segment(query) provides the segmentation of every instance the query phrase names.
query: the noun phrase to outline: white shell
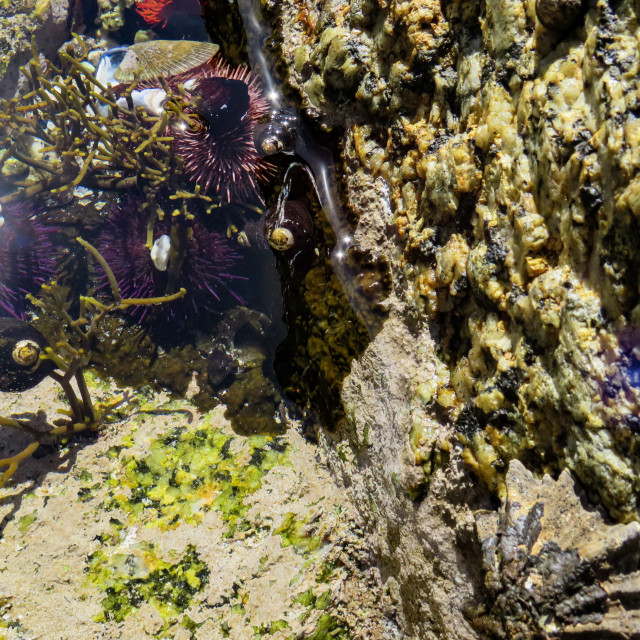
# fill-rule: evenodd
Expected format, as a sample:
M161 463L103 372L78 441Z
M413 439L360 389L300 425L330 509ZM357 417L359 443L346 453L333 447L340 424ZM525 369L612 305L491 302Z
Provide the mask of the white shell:
M95 76L98 81L105 86L118 84L114 77L115 72L126 55L128 47L124 46L120 46L108 50L103 53L100 58Z
M131 96L134 106L139 106L144 108L151 115L159 116L163 110L167 95L163 89L155 88L140 90L135 90L131 92ZM125 98L119 98L117 102L120 107L127 108L127 103Z
M150 256L156 268L160 271L166 271L169 260L169 252L171 244L169 235L165 234L158 238L153 245L150 252Z
M295 240L292 232L285 227L277 227L268 233L268 244L274 249L280 251L285 251L293 247Z

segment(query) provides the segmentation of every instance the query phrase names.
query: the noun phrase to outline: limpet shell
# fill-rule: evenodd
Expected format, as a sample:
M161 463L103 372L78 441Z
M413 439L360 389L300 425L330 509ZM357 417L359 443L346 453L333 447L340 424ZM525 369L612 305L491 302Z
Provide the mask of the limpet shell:
M219 52L218 44L181 40L177 41L165 40L154 40L135 44L128 47L123 59L115 71L114 76L115 80L121 83L130 83L136 80L145 81L160 77L166 77L183 73L208 61Z

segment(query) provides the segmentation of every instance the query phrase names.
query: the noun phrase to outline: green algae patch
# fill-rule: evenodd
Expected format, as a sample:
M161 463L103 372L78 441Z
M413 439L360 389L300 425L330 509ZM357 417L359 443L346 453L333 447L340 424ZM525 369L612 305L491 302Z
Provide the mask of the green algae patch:
M195 547L191 545L187 546L181 559L173 564L161 559L156 553L154 546L148 543L139 543L127 553L106 554L104 550L100 549L89 556L87 571L89 575L89 582L98 587L106 595L101 602L103 611L94 617L94 622L105 622L110 621L121 622L129 615L135 612L145 602L155 607L165 620L172 622L190 606L195 595L203 589L208 582L209 570L205 563L201 561Z
M345 640L351 637L344 622L326 611L330 608L333 601L333 595L331 590L329 589L318 595L315 595L312 588L301 593L295 598L294 603L300 604L308 610L300 618L302 623L308 619L314 611L324 611L318 618L314 629L309 636L306 636L308 640L322 640L335 638Z
M12 629L18 632L28 632L17 619L12 618L11 614L12 604L12 598L4 596L0 596L0 629ZM0 640L5 640L8 636L0 633Z
M327 613L323 613L320 617L313 632L307 638L307 640L349 640L351 636L345 624L335 617Z
M254 635L254 640L259 640L267 636L272 635L281 630L289 629L290 627L289 623L285 620L278 620L267 623L263 623L262 625L253 627Z
M261 487L263 477L273 468L286 462L289 446L283 438L260 435L241 438L219 429L201 429L191 431L178 426L151 444L148 455L141 457L133 456L123 458L123 475L113 480L112 498L107 504L108 508L117 507L146 524L168 529L185 523L197 525L208 510L217 510L228 527L226 536L230 537L239 532L250 530L250 524L243 519L249 508L243 500Z
M320 548L323 541L321 536L316 534L310 534L307 529L308 523L304 520L297 519L295 513L288 513L281 524L274 530L274 534L282 536L282 547L292 546L299 554L306 555Z
M37 511L33 511L33 512L21 517L18 522L18 527L21 533L25 533L29 528L37 519Z

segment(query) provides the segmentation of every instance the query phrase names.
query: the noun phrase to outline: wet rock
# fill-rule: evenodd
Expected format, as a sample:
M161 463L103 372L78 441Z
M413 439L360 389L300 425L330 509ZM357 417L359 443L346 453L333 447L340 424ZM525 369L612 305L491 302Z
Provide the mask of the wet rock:
M0 5L0 97L9 98L14 96L20 76L19 68L31 59L31 39L35 38L36 49L44 57L52 59L59 48L69 37L75 14L76 0L47 0L43 2L32 0L21 0Z
M563 31L574 27L584 12L585 3L584 0L536 0L536 14L539 20L544 27L552 31Z
M132 7L135 4L135 0L98 0L98 20L102 29L106 32L116 31L124 26L125 19L124 15L125 9Z
M582 491L569 471L564 470L556 482L548 476L538 480L517 460L510 465L506 480L506 497L499 513L483 512L476 513L477 531L481 543L487 595L487 608L473 619L476 627L491 637L517 640L539 636L583 638L599 637L636 638L638 632L640 583L640 525L636 522L625 525L608 523L604 514L594 507L584 507Z
M305 110L322 127L341 132L339 177L345 206L354 220L353 243L389 265L388 316L361 355L355 359L339 390L346 417L321 437L335 470L356 495L397 612L399 626L407 638L475 639L480 633L463 618L465 593L484 594L477 558L467 556L470 510L507 497L509 464L520 459L538 474L573 472L591 501L603 508L614 521L631 522L640 518L639 393L640 257L638 126L640 60L636 35L637 2L537 2L500 0L392 0L388 2L287 0L267 3L276 32L273 40L288 82ZM584 577L585 610L602 602L602 625L618 606L602 585ZM580 608L549 592L543 598L551 610L566 608L566 627L599 623L571 617ZM513 598L492 612L496 630L519 613ZM549 14L573 6L576 14ZM548 27L568 30L556 36Z

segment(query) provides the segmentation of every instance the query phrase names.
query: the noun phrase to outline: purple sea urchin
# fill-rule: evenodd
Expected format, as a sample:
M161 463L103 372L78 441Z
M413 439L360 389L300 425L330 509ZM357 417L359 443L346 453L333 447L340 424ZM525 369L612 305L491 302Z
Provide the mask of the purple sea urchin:
M162 296L167 293L169 273L166 262L170 246L171 226L167 219L156 222L154 232L154 256L146 245L147 237L148 211L141 209L140 202L132 198L126 198L112 211L101 232L98 245L100 251L113 271L123 298L146 298ZM222 234L207 228L197 221L187 228L187 242L175 289L185 287L187 294L175 302L163 305L158 309L166 316L187 316L202 310L213 310L220 304L233 299L241 301L231 288L231 281L242 278L232 273L233 267L240 257L229 240ZM149 313L149 307L133 307L135 314L142 319ZM173 224L187 224L182 221L177 223L174 219Z
M38 212L33 206L22 204L5 205L0 213L0 315L8 315L22 319L26 310L26 294L35 293L44 282L55 274L54 259L56 251L50 239L51 230L43 227L37 218Z
M260 200L258 182L266 179L273 166L259 155L254 143L255 126L257 121L268 112L268 104L263 96L259 79L248 69L242 66L234 69L222 62L220 58L215 58L210 62L169 80L172 85L184 84L194 105L186 109L189 119L189 125L183 119L173 126L174 148L177 154L184 159L187 175L206 190L214 193L226 202Z

